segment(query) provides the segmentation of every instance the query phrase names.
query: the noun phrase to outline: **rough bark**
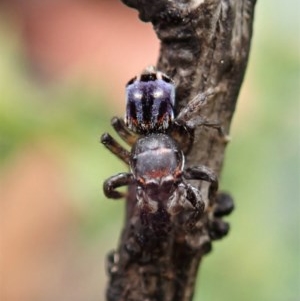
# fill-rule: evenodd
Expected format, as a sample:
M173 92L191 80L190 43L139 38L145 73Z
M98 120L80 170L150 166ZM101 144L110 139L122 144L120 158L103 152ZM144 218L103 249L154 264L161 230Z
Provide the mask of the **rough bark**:
M230 123L234 112L239 91L244 77L250 46L255 0L122 0L125 4L138 10L140 19L146 22L151 22L161 43L160 55L157 66L159 70L164 72L174 79L176 86L177 111L195 96L209 88L218 86L222 88L206 106L205 116L211 120L218 120L228 134ZM169 222L168 218L162 210L150 224L143 223L135 205L134 187L130 187L130 192L126 204L126 215L125 224L117 251L111 253L108 260L109 282L107 293L107 300L112 301L122 300L131 301L188 301L192 299L197 271L203 255L209 252L213 238L208 232L209 223L215 222L209 210L202 218L196 230L190 231L188 239L185 230L180 228L180 222L176 225ZM204 164L220 175L226 146L213 129L201 129L196 130L193 148L187 158L187 166L199 164ZM208 186L201 183L201 191L205 191Z

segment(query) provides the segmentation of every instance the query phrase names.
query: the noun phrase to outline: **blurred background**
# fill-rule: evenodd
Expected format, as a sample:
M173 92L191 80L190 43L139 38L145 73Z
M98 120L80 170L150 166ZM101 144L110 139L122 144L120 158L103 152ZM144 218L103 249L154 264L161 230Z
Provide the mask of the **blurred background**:
M122 116L124 111L124 87L127 81L149 64L155 64L158 54L159 44L150 24L140 23L135 11L124 6L120 1L72 0L39 1L35 0L0 0L0 266L0 301L51 301L55 300L74 301L104 301L106 281L105 268L105 254L116 247L123 222L124 201L115 202L105 199L102 192L102 181L113 174L125 170L125 166L100 145L99 138L104 131L114 132L110 127L110 118L114 115ZM300 194L299 190L300 148L299 124L300 112L300 3L296 0L287 2L257 1L253 40L249 64L231 129L232 141L228 147L221 187L234 195L237 210L228 218L232 231L223 241L214 243L214 252L205 258L199 276L195 300L300 301Z

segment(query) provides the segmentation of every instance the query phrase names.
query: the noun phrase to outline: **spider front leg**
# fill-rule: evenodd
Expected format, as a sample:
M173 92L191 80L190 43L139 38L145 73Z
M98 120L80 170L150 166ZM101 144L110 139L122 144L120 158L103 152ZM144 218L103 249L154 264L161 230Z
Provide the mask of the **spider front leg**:
M216 193L218 189L218 179L216 175L212 170L205 166L200 165L202 166L198 166L187 168L185 169L183 174L186 179L195 180L202 180L210 183L210 185L208 195L208 199L213 201L216 197Z
M203 201L200 193L198 189L189 184L183 182L183 183L179 184L171 200L169 200L167 212L172 216L177 219L178 224L183 225L186 230L192 230L195 225L199 220L204 211L205 205Z
M209 182L210 184L208 195L209 201L214 200L215 202L212 209L212 214L208 220L208 234L211 240L215 240L220 239L227 235L229 231L229 224L221 219L222 217L231 213L234 208L233 200L232 200L231 196L225 193L219 193L217 196L218 185L218 181L217 177L213 171L208 168L204 166L196 166L198 167L187 168L184 172L184 176L186 179L197 180L201 180Z
M191 212L189 217L187 221L187 225L191 228L196 224L203 213L205 208L205 204L202 198L200 191L196 188L189 184L185 184L187 185L186 198L193 206L194 207L192 212Z
M111 124L117 133L129 146L133 146L136 142L139 137L128 129L123 119L117 117L113 117L111 121Z
M129 173L120 173L116 175L109 178L104 182L103 186L103 190L106 197L114 199L118 199L123 197L126 195L125 194L115 190L117 189L117 188L131 184L134 180L134 178L133 174Z
M101 137L101 143L114 154L120 159L124 162L129 165L130 161L130 152L129 152L125 149L111 136L107 133L104 133Z

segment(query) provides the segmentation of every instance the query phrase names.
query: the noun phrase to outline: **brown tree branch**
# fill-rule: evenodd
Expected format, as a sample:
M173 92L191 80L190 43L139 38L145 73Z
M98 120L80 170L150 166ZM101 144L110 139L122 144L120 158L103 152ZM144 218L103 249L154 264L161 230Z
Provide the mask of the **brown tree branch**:
M122 0L125 4L138 10L140 19L147 22L152 22L157 35L161 41L160 55L157 67L174 79L176 86L177 111L198 94L210 88L219 87L220 91L207 103L205 115L209 120L218 120L228 134L228 132L247 64L251 38L255 0ZM176 224L169 223L169 217L163 212L156 215L150 223L145 223L137 210L135 198L135 187L130 187L126 205L127 211L125 223L118 250L110 254L108 268L110 279L107 295L109 301L125 300L129 301L190 301L193 295L196 274L203 255L210 251L212 239L218 238L218 234L213 235L208 231L211 224L223 225L210 210L203 216L196 227L188 231L180 227L180 222ZM196 130L193 148L187 158L187 166L202 164L208 166L219 175L221 171L226 144L218 136L214 130L201 128ZM201 192L207 191L207 185L201 183Z

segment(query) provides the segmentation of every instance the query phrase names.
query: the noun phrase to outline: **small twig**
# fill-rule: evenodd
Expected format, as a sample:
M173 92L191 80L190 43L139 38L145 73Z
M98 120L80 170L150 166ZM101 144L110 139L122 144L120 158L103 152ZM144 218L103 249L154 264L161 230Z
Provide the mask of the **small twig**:
M212 97L212 101L207 101L206 114L207 119L220 122L224 131L228 132L247 64L251 38L255 0L157 0L153 1L141 0L122 0L125 4L138 10L140 19L147 22L152 22L157 35L161 41L160 55L157 67L175 80L176 88L177 112L196 96L210 89L223 86L221 91ZM194 249L187 245L184 229L170 227L164 212L157 214L151 228L145 226L136 206L135 187L130 187L126 205L127 211L125 223L118 250L109 256L109 269L110 279L106 298L110 301L124 300L131 301L190 301L193 295L195 279L199 264L204 254L211 250L211 239L218 238L218 230L215 235L209 234L209 227L213 224L220 228L225 223L219 223L216 212L209 211L202 218L191 239L199 244ZM204 164L213 170L219 175L222 167L226 143L216 135L214 130L205 130L201 128L196 130L194 146L187 158L187 165ZM201 189L206 190L204 185Z

